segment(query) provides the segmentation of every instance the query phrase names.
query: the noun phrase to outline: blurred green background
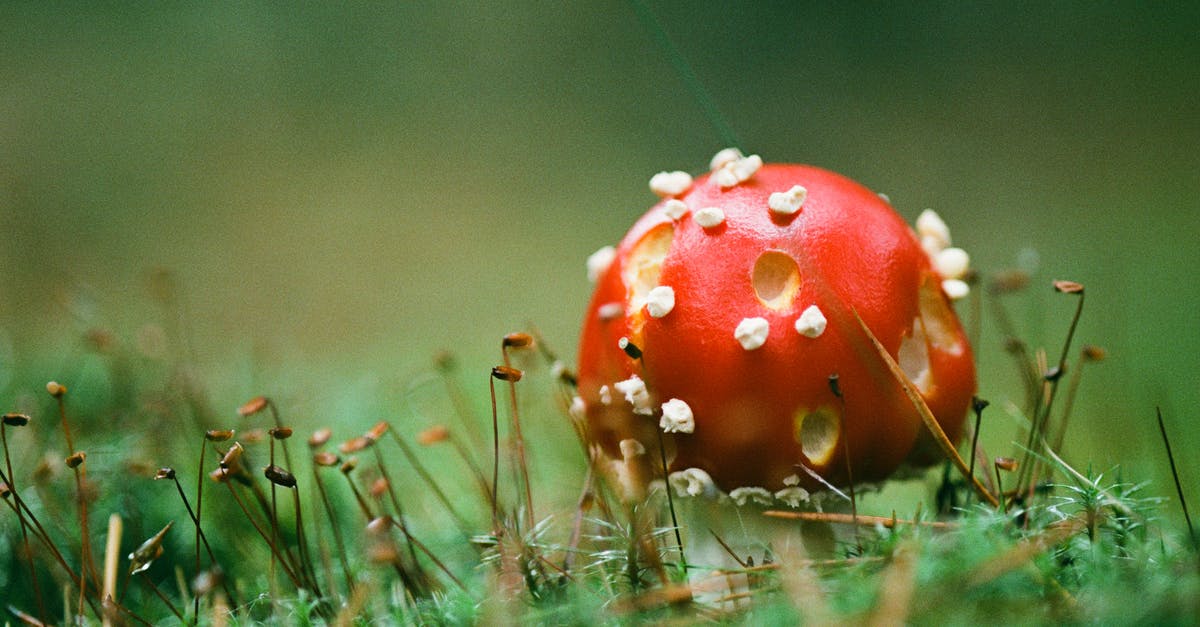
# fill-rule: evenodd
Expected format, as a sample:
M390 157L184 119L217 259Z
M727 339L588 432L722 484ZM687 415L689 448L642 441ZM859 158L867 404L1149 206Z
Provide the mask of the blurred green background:
M0 21L0 398L15 398L19 381L62 377L80 351L82 332L104 326L125 343L153 343L147 322L171 325L147 287L156 269L167 269L175 280L192 357L227 412L254 393L272 394L306 417L395 410L356 393L394 390L427 368L436 350L452 349L481 386L504 333L534 325L569 359L589 292L582 262L592 250L615 241L651 203L647 179L660 169L702 170L723 141L632 3L615 1L580 3L260 4L3 3ZM927 206L938 210L983 272L1024 265L1035 273L1034 288L1009 303L1025 338L1056 356L1075 301L1050 293L1050 279L1069 278L1087 285L1088 304L1077 340L1108 348L1109 360L1086 371L1072 431L1073 458L1103 470L1119 462L1135 477L1167 477L1153 414L1162 404L1190 485L1200 483L1200 331L1197 327L1200 214L1200 3L1122 3L796 3L648 3L745 148L770 160L814 163L844 173L888 194L909 221ZM999 449L1015 429L1002 401L1020 398L1017 382L992 323L985 317L980 394L994 402L988 436Z

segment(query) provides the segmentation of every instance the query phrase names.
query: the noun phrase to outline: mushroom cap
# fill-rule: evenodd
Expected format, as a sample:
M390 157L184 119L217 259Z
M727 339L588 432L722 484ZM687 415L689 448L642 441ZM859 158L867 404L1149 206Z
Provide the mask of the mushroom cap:
M913 231L880 195L839 174L806 165L766 164L747 179L728 187L707 175L697 178L691 187L660 202L636 222L618 246L610 266L600 272L583 327L579 352L578 389L589 436L611 460L622 460L621 441L634 439L652 452L658 448L660 406L672 398L685 402L695 416L692 433L664 433L670 470L703 469L723 491L749 486L780 490L789 478L814 491L823 487L798 466L802 465L834 485L883 480L903 465L928 465L940 457L918 414L860 326L856 314L912 380L951 441L957 441L976 385L971 349L935 269ZM645 383L653 415L612 392L615 384L637 376ZM675 298L666 312L652 301L652 289L669 286ZM720 208L724 221L714 221L708 208ZM744 340L766 329L766 341ZM632 358L628 343L641 350L641 359Z

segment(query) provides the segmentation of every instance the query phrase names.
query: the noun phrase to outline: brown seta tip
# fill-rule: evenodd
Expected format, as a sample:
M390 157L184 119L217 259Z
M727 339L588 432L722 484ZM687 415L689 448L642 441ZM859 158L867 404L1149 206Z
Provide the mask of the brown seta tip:
M237 413L241 416L246 417L256 414L266 408L270 403L269 399L264 396L258 396L246 402L237 409Z
M378 441L387 431L390 425L385 421L380 421L365 433L363 437L371 441Z
M226 441L233 438L235 432L232 430L208 430L205 434L206 441L215 442L219 442Z
M449 429L443 425L435 425L419 432L416 438L418 443L424 446L428 446L434 444L447 440L450 435Z
M515 382L520 381L523 375L522 371L508 366L497 366L492 369L492 376L499 380L509 382Z
M313 455L313 463L322 467L329 467L339 463L340 459L337 455L329 452L319 452Z
M319 447L328 442L332 434L331 428L324 427L314 431L308 440L308 445L313 448Z
M533 337L527 333L515 332L504 336L502 343L503 348L520 348L532 346L534 342Z
M370 446L374 441L364 436L358 436L342 443L338 447L339 451L345 454L350 454L359 452Z
M1058 292L1066 294L1082 294L1084 291L1084 286L1081 284L1073 281L1063 280L1057 280L1053 282L1053 288Z

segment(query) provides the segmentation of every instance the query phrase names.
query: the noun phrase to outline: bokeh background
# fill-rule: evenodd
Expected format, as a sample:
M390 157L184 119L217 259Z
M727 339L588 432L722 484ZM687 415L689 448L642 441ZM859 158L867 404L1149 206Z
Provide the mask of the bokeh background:
M412 2L388 4L84 4L4 3L0 10L0 398L14 399L32 382L67 376L81 361L86 330L104 328L117 340L153 353L154 325L176 330L223 412L258 392L281 398L299 416L376 418L364 410L390 412L394 391L427 370L436 351L450 348L481 387L504 333L533 325L569 361L588 294L583 259L596 248L615 241L651 203L647 178L661 169L701 170L726 141L659 41L672 41L744 148L770 160L808 162L840 171L888 195L910 221L926 206L937 209L982 272L1022 266L1035 277L1031 291L1008 302L1025 339L1057 355L1075 300L1050 293L1051 279L1073 279L1087 285L1087 306L1077 340L1108 348L1109 359L1085 372L1071 437L1073 458L1102 471L1119 463L1129 476L1168 480L1153 410L1161 404L1191 486L1200 481L1200 328L1200 245L1200 3L1090 3L672 3ZM1005 399L1019 399L1019 387L994 325L984 316L981 394L994 402L987 438L1001 448L1016 428ZM164 270L176 307L161 306Z

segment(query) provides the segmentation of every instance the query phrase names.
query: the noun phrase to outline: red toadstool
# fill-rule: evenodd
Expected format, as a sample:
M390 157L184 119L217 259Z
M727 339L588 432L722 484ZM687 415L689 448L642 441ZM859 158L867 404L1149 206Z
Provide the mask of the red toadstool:
M933 211L922 213L914 233L880 195L841 175L806 165L772 164L726 149L713 158L711 172L694 180L683 172L659 173L650 186L663 200L637 221L618 246L602 249L588 260L589 275L596 284L582 332L575 411L632 498L640 494L657 468L659 437L663 437L673 485L690 494L725 492L759 501L771 497L794 504L823 486L883 480L902 466L928 465L940 454L913 405L859 323L859 318L912 382L951 441L957 440L976 385L971 351L950 301L966 294L967 254L950 246L949 230Z

